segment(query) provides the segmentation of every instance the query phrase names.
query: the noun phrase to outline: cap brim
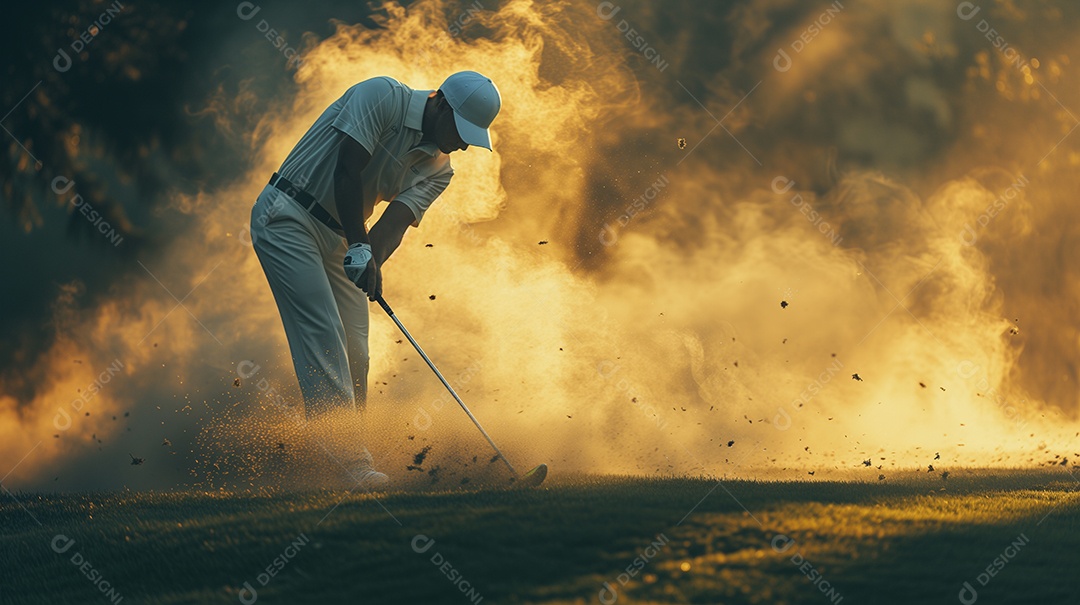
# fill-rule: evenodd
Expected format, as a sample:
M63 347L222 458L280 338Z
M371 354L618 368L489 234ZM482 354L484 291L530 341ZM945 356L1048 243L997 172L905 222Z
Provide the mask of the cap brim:
M470 122L454 111L455 122L459 135L463 142L471 146L477 146L492 150L488 129L479 126Z

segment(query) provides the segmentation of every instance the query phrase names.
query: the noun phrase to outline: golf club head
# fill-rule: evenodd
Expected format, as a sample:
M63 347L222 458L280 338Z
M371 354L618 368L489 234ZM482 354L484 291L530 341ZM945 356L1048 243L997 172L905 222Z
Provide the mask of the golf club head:
M517 480L516 487L523 488L529 488L538 487L546 478L548 472L548 468L546 464L541 464L526 473Z

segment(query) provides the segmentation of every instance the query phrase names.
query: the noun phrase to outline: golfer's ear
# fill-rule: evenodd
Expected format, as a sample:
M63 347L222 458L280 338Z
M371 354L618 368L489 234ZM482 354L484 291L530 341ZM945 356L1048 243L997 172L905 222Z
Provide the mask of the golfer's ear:
M365 169L371 158L371 155L364 146L350 136L345 134L338 149L335 170L335 177L347 175L357 175Z

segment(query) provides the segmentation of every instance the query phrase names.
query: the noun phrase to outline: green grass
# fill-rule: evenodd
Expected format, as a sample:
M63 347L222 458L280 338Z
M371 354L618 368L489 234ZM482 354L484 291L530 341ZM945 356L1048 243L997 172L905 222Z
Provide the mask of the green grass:
M936 475L910 475L873 483L724 481L678 478L552 477L542 490L527 491L492 490L364 495L341 492L309 492L268 495L225 493L4 494L0 509L1 603L109 602L70 560L77 551L123 596L123 603L238 603L238 589L247 581L257 588L259 603L469 603L431 558L438 552L489 603L562 602L598 603L604 581L618 589L618 603L955 603L965 580L979 590L978 603L1077 603L1080 586L1075 574L1080 558L1080 500L1075 479L1066 472L955 471L946 482ZM984 587L976 577L1017 538L1027 542ZM256 576L298 538L304 543L280 572L262 587ZM831 601L791 560L796 552L836 590ZM49 545L58 533L77 540L68 552L59 555ZM436 540L431 549L419 554L410 545L418 533ZM624 585L618 578L641 555L650 557ZM779 533L797 541L783 554L771 545Z

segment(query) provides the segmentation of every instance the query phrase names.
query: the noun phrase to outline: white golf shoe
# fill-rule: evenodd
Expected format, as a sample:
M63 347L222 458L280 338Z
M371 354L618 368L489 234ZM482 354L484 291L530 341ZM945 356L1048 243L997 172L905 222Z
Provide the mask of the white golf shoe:
M362 448L360 457L350 470L350 474L351 482L361 489L369 490L378 488L389 483L389 479L387 475L374 469L373 459L370 453L366 448Z

